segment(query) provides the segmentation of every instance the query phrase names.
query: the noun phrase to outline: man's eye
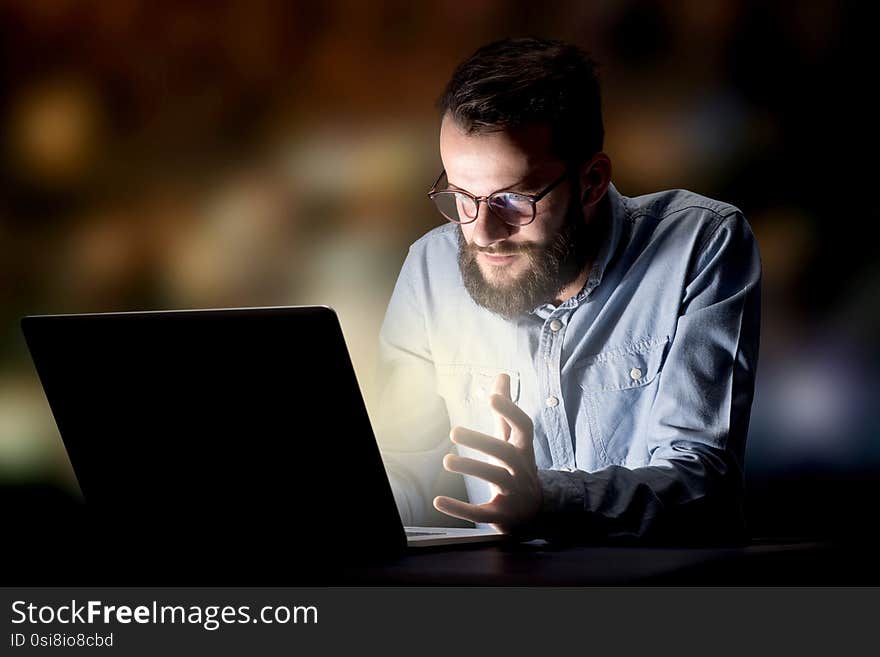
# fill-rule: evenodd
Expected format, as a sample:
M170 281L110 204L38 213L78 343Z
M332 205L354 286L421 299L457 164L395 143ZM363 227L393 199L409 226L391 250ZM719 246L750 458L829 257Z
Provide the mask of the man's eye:
M456 203L459 213L459 214L468 218L473 218L475 215L475 206L472 199L462 194L456 193L455 195Z
M530 212L531 208L531 203L527 197L513 193L506 193L493 196L491 202L493 207L500 209L526 212Z

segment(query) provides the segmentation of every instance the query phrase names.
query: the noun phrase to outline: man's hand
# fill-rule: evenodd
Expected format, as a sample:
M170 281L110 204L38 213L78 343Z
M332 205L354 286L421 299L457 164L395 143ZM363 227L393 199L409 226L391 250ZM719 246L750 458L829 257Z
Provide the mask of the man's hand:
M452 429L450 436L453 442L479 451L490 457L489 462L447 453L443 462L446 470L483 479L491 484L494 496L488 503L477 505L444 496L435 497L433 504L436 509L451 516L479 523L489 523L502 532L509 533L528 523L536 517L542 505L542 494L536 466L533 445L533 425L531 420L510 398L510 376L501 373L496 380L494 391L489 400L490 407L496 418L497 438L458 426Z

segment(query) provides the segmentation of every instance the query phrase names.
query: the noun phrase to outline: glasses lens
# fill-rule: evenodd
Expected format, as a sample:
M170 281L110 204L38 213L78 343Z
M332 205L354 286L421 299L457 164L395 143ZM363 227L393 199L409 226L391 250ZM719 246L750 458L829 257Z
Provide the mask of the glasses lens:
M509 224L516 225L523 225L531 222L534 215L534 207L530 198L516 193L501 193L490 196L489 203L490 209L499 217Z
M441 192L433 196L433 200L439 211L449 220L458 223L463 223L471 221L477 216L477 208L473 199L463 194L452 192Z

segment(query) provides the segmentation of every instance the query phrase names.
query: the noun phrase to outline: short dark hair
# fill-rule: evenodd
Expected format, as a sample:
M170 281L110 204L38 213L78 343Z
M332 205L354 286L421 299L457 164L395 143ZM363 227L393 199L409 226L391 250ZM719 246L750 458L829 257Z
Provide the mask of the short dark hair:
M603 149L604 130L602 121L600 91L596 64L587 53L575 46L555 40L528 37L503 39L483 46L457 67L438 102L438 107L444 115L448 114L469 134L513 129L535 123L550 123L553 152L569 165L581 164Z

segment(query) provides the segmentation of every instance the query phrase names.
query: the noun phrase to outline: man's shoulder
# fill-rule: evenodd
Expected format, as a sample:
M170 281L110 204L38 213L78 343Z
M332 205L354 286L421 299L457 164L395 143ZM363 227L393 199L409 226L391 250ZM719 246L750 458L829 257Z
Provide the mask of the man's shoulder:
M457 253L458 247L458 235L459 229L458 225L451 223L446 223L432 229L413 242L410 247L410 251L427 253L432 252L450 252Z
M460 230L458 225L449 223L430 230L414 242L410 246L399 275L389 311L399 318L407 314L407 321L417 320L431 333L445 322L455 321L455 311L449 310L466 308L480 315L488 313L473 302L462 281L458 260Z
M633 219L644 216L648 216L658 220L668 219L683 213L702 214L710 216L723 217L742 213L737 207L729 203L702 195L686 189L671 189L633 197L625 197L625 204L628 216Z
M437 292L443 291L447 293L453 288L459 287L461 283L458 267L458 239L459 228L457 224L448 223L430 230L410 245L401 273L401 278L415 288L425 291L429 288Z
M742 211L735 205L684 189L671 189L634 197L621 197L625 218L632 224L637 235L642 235L650 241L665 240L699 250L725 225L734 229L739 234L750 239L751 229ZM644 240L636 240L643 244Z
M420 272L425 275L429 268L433 276L442 276L443 272L457 272L459 227L455 224L448 223L430 230L410 245L405 266L411 273Z

